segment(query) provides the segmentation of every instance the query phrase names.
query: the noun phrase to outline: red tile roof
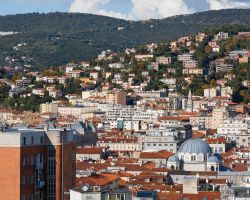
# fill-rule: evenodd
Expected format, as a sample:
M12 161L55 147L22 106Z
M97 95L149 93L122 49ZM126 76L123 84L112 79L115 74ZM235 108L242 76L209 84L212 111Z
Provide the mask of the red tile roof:
M110 184L111 184L115 181L118 181L120 177L118 175L112 174L106 174L102 173L104 174L99 174L88 176L90 177L85 177L77 178L77 186L79 187L84 184L87 183L91 186L104 186Z
M211 138L207 139L207 143L210 144L226 144L227 142L225 138L212 138L210 139Z
M166 159L172 156L174 154L171 152L167 152L169 151L161 150L163 151L155 152L141 152L140 157L142 159Z
M79 147L77 148L76 149L76 154L101 154L102 150L102 148L95 147L87 148L89 147L84 148L86 147Z

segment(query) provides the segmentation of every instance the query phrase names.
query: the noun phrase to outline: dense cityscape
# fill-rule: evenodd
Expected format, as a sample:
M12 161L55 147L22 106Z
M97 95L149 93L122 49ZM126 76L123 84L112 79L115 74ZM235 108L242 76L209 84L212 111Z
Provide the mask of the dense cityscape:
M88 60L72 61L64 65L47 67L40 69L35 68L33 55L21 54L21 50L30 44L24 41L12 47L15 55L6 53L1 61L0 98L0 118L1 122L0 139L0 200L8 200L152 200L241 200L250 199L250 69L250 32L237 25L231 25L227 27L214 27L192 35L184 35L174 40L131 47L127 47L124 51L109 50L103 49L97 57ZM12 31L0 31L0 38L18 34ZM53 40L61 39L54 36ZM118 30L123 31L122 25Z

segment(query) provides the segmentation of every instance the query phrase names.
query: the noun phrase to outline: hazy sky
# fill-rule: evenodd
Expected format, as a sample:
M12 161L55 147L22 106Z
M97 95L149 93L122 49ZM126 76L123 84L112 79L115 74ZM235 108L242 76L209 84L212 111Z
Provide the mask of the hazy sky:
M42 12L53 12L57 11L64 12L77 12L98 14L127 19L139 20L143 19L156 18L162 18L175 15L192 13L194 12L208 10L214 10L232 8L250 8L250 0L0 0L0 15L15 14L19 13Z

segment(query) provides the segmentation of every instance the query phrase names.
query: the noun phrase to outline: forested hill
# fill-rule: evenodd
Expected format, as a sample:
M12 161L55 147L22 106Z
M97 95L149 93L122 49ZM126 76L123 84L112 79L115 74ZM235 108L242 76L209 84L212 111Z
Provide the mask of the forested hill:
M93 58L102 50L110 49L117 50L121 50L125 48L153 42L165 42L176 38L180 36L191 35L211 27L233 24L246 24L250 25L250 9L240 10L236 9L229 10L211 11L172 17L160 20L136 21L128 21L107 17L88 14L57 13L41 14L34 13L18 15L0 16L0 31L9 31L20 32L17 34L8 36L0 37L0 64L6 54L15 55L27 55L33 57L35 62L35 66L40 67L52 65L59 65L64 64L72 60L80 60ZM26 46L17 51L13 51L13 46L23 42L28 43ZM123 30L118 30L118 27L123 27ZM245 26L247 30L250 27Z

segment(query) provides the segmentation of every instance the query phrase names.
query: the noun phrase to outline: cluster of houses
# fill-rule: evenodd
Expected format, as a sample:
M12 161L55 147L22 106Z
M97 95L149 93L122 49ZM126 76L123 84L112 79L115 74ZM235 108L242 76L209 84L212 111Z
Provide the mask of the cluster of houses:
M171 52L177 52L177 56L165 55L156 56L154 52L159 48L157 44L146 45L147 54L139 54L135 48L127 49L121 54L110 50L102 52L94 61L99 64L95 66L87 62L77 64L71 63L65 66L60 67L61 75L46 75L36 72L29 72L29 76L14 81L0 80L4 83L13 86L8 95L12 96L21 92L21 96L37 95L41 97L47 94L52 97L54 101L41 104L39 113L19 112L12 110L0 109L0 116L2 123L11 126L26 124L29 128L41 129L41 124L46 124L45 131L74 130L75 137L74 156L70 162L74 163L71 174L74 183L64 195L73 200L91 199L98 200L106 199L123 200L161 200L170 199L174 200L185 199L203 200L250 199L250 104L233 102L233 89L226 84L238 75L232 72L234 65L230 60L243 64L249 63L250 54L248 50L237 50L225 53L225 56L215 60L211 60L207 71L197 60L194 55L196 47L207 38L206 33L200 33L193 39L189 37L183 37L171 42L169 47ZM195 77L206 75L213 72L224 72L223 78L215 80L214 84L203 88L203 95L195 96L190 88L188 96L178 92L178 87L182 87L186 84L191 84ZM228 33L220 32L208 44L214 53L220 52L220 41L226 41L229 37ZM59 84L66 88L72 80L79 80L82 94L68 94L60 89ZM152 81L154 72L161 74L159 81L165 86L156 90L144 90ZM176 75L176 68L172 65L175 61L181 66L184 83ZM243 80L242 86L249 88L250 80ZM190 52L178 53L181 47L187 48ZM132 66L138 69L141 63L143 70L131 70ZM42 87L34 87L37 82L42 83ZM239 33L239 35L249 36L249 33ZM47 189L53 197L53 190ZM90 89L89 85L95 85L94 89ZM51 182L47 187L53 187ZM105 67L99 63L106 63ZM3 129L0 135L4 135Z

